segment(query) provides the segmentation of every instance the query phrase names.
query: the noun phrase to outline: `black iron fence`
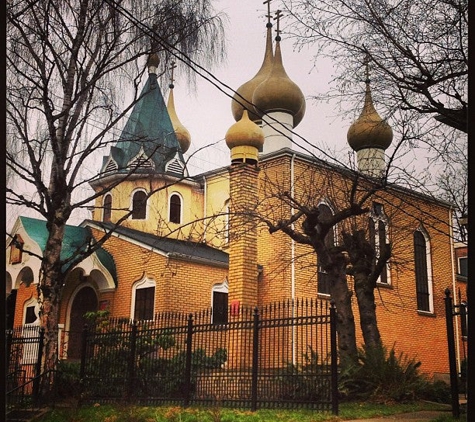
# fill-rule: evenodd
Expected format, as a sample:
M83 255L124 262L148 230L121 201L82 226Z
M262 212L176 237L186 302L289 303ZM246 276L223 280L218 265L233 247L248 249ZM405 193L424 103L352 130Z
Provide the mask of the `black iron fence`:
M303 300L286 302L253 309L247 308L229 308L227 323L213 323L212 312L207 311L190 314L178 313L165 313L157 315L153 321L134 322L127 319L100 319L84 329L81 358L81 396L84 401L93 402L127 401L144 404L163 403L183 405L214 405L254 409L263 408L289 408L302 407L338 413L337 374L337 353L335 319L335 308L326 301Z
M53 399L51 387L52 385L52 372L42 372L41 367L43 345L44 343L44 329L37 326L27 325L13 329L6 330L5 349L7 356L6 391L6 413L7 417L20 409L30 409L41 407L45 400Z
M132 321L127 318L108 319L98 317L83 330L80 363L68 360L62 361L79 368L77 373L63 373L61 369L55 376L41 372L41 366L44 331L37 326L26 326L7 331L6 342L8 360L7 383L7 403L10 409L39 405L42 397L56 397L55 391L59 394L76 394L84 402L103 402L126 401L136 404L163 404L215 406L256 409L261 408L307 408L338 413L337 370L336 310L328 301L308 300L294 300L256 308L232 307L221 313L218 324L211 309L191 314L167 312L156 315L153 321ZM66 333L66 339L79 333Z
M467 383L466 374L460 373L457 369L456 346L456 341L454 327L454 318L460 318L462 351L465 358L464 360L466 365L467 351L467 346L466 344L468 336L467 325L468 327L468 306L464 303L454 304L450 290L446 288L445 295L445 303L448 351L449 361L450 377L451 395L452 413L455 418L459 418L460 414L460 406L459 399L460 383Z

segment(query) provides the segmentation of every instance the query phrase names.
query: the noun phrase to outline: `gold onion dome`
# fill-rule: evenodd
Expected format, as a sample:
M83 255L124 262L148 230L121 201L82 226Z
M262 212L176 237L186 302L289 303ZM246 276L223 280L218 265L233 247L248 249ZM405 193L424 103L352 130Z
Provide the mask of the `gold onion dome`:
M184 153L188 150L191 143L191 137L189 131L183 126L178 117L176 113L174 102L174 96L173 91L174 85L170 83L170 91L167 104L167 108L170 119L177 139L181 148L182 153Z
M380 117L374 107L371 94L369 78L367 79L364 106L359 117L350 127L347 133L347 140L350 146L354 151L358 151L362 149L369 148L387 149L390 145L392 141L393 135L392 129L388 123Z
M262 148L264 141L264 134L261 128L257 124L250 120L247 110L243 110L241 119L232 125L228 130L225 136L226 143L229 149L232 149L236 147L245 147L250 146L258 149Z
M283 65L280 44L280 36L277 36L276 41L275 55L272 68L267 78L255 89L252 101L257 109L266 112L279 111L291 114L294 118L294 122L293 127L296 127L302 119L305 113L305 99L303 94L299 87L288 76Z
M240 120L243 114L244 109L248 110L250 120L257 121L261 119L262 114L255 110L252 101L254 92L257 86L266 79L270 72L272 67L273 58L272 43L272 36L271 32L272 24L268 22L267 27L267 33L265 53L261 67L254 77L240 86L234 95L231 106L233 116L236 121Z

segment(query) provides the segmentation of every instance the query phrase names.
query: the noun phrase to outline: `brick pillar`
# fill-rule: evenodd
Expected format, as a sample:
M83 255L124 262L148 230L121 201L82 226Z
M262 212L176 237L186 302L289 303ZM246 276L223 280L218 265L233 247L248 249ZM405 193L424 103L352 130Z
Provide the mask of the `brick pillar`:
M258 178L259 170L256 164L237 162L230 167L230 217L229 222L230 226L229 237L229 290L228 299L230 304L248 307L257 307L258 292L257 279L258 274L257 261L257 222L252 214L258 202Z

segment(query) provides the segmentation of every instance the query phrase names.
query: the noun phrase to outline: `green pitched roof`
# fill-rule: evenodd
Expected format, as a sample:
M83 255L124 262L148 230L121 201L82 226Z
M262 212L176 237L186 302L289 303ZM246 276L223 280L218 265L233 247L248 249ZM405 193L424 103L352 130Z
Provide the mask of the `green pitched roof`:
M91 228L66 225L65 228L61 254L61 260L65 260L75 255L79 251L85 251L88 243L92 237ZM49 232L46 226L46 221L29 217L21 216L19 218L24 229L32 240L36 242L44 253ZM108 270L116 283L117 275L115 264L111 255L105 250L101 248L96 251L97 256L106 269Z
M118 172L126 172L133 160L143 153L153 162L153 170L148 163L138 168L137 172L151 172L164 173L166 164L178 154L178 159L184 164L184 159L159 85L156 74L150 73L148 79L134 108L116 144L111 150L110 157L105 157L102 171L106 171L111 157L117 164L118 168L112 170Z

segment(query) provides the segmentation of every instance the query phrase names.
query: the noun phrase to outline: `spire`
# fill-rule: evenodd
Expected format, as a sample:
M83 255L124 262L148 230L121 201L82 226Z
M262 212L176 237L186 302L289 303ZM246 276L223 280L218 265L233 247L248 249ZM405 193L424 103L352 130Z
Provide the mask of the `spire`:
M176 136L181 148L182 153L185 153L189 148L191 141L191 137L188 130L183 126L178 117L175 109L173 89L174 89L174 70L176 66L175 62L172 62L171 67L171 76L169 85L170 91L167 104L168 113Z
M272 37L272 26L270 8L271 0L267 0L262 4L267 4L268 12L266 16L268 20L266 26L266 41L264 58L260 68L253 78L240 86L234 95L231 106L233 115L235 120L238 121L241 119L244 109L247 109L249 113L249 118L253 121L258 121L262 118L262 113L257 112L254 108L252 101L254 91L258 85L266 79L272 67L273 58Z
M126 173L132 170L137 174L160 174L165 173L180 177L186 174L185 162L180 145L159 85L157 75L158 57L157 53L151 53L146 62L149 70L148 78L139 96L116 144L111 148L110 155L104 158L101 173L107 177L115 173Z
M256 87L252 99L256 109L261 110L266 113L279 111L293 116L293 127L295 128L300 122L303 117L305 110L305 99L303 94L299 87L288 76L283 65L282 55L280 43L281 39L280 32L280 20L282 14L279 9L276 13L277 27L275 41L276 41L275 54L271 70L266 79Z

